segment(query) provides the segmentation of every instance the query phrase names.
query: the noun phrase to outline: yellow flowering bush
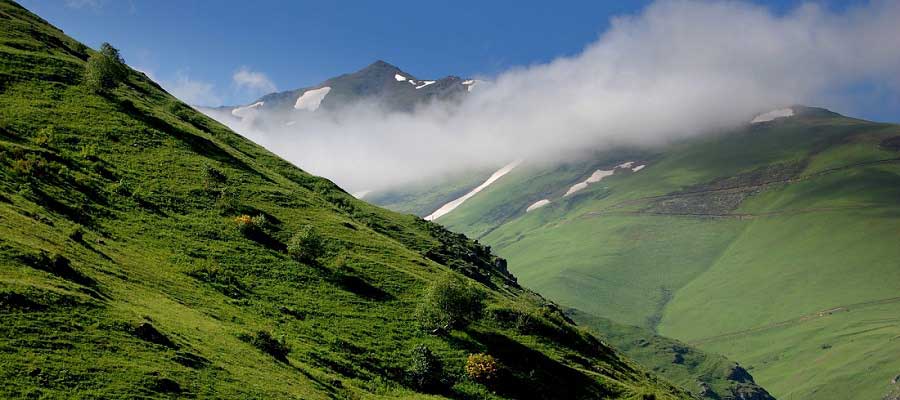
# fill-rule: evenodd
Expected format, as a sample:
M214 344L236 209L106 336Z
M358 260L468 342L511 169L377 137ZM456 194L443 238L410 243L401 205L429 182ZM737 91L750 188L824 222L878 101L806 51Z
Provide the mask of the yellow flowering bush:
M485 383L490 382L496 379L499 372L499 367L495 358L490 355L482 353L470 354L467 358L465 369L468 376L476 382Z

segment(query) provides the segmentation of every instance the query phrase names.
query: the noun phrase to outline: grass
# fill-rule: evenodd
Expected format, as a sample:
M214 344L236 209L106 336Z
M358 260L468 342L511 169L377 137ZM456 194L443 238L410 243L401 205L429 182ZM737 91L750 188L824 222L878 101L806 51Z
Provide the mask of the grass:
M900 135L898 126L851 119L822 110L802 108L797 117L668 144L649 153L624 153L617 149L560 167L523 166L437 222L477 237L507 259L521 283L563 304L616 322L658 330L662 334L687 342L763 327L840 306L882 300L900 293L899 246L900 153L882 143ZM845 342L843 353L826 363L808 363L815 350L794 339L808 333L803 325L783 327L783 336L749 333L716 345L697 342L701 349L721 353L752 367L758 382L777 397L816 398L827 391L849 399L854 390L879 396L889 391L888 383L899 367L876 357L859 357L875 348L893 349L893 337L875 335ZM639 173L618 173L572 196L562 199L560 194L595 168L630 159L648 163ZM821 335L834 336L843 329L836 319L816 322ZM895 316L886 307L867 316L873 321L890 321ZM803 371L803 385L789 384L783 377L791 370ZM526 215L523 209L541 197L554 202ZM534 191L525 190L531 180L539 183ZM844 387L834 391L833 380Z
M766 392L743 374L743 368L723 356L701 350L689 344L661 336L646 328L621 324L607 318L598 317L575 309L570 309L566 311L575 321L653 371L705 398L736 398L742 393L751 398L772 399Z
M499 266L499 259L478 243L409 215L401 215L360 202L326 180L309 175L178 101L135 70L113 89L97 94L79 82L90 50L12 2L0 1L0 250L0 397L8 398L392 398L566 398L630 397L649 392L662 399L686 398L684 391L645 371L563 319L554 319L553 325L567 337L517 331L513 326L487 318L445 335L429 335L412 318L429 283L446 274L461 274L486 293L488 306L554 307L520 286ZM433 396L416 393L402 374L412 363L411 349L425 343L442 361L453 385ZM504 385L493 388L465 378L463 368L468 354L489 353L507 367ZM323 239L321 257L296 260L285 251L290 237L311 225ZM240 229L234 219L248 215L254 229Z

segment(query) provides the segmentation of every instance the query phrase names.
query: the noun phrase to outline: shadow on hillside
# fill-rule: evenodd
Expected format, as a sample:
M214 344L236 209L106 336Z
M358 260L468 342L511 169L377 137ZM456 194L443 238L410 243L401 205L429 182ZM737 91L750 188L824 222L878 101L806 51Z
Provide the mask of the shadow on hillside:
M522 399L587 399L613 397L615 393L587 375L575 369L562 364L541 353L503 335L489 332L470 332L471 337L489 348L489 354L494 355L503 366L501 374L491 388L503 396Z
M378 301L385 301L394 299L394 296L378 287L374 286L363 278L359 277L350 267L344 267L345 271L334 273L332 281L343 289L366 299Z

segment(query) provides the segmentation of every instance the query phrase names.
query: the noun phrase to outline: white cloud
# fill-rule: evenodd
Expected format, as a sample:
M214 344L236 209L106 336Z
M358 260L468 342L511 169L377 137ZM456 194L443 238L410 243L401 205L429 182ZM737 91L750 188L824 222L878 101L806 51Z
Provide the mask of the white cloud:
M214 84L190 78L184 71L179 71L176 75L175 81L159 81L160 85L162 86L173 95L184 102L193 105L219 105L222 101L220 96L216 93Z
M233 74L232 78L234 83L238 89L246 92L252 95L268 94L277 90L276 86L264 73L252 71L246 67L242 67Z
M230 120L234 128L309 171L330 178L350 190L367 190L474 166L499 166L515 159L561 159L586 149L603 149L615 144L656 145L673 139L727 129L750 120L755 114L794 104L840 105L843 89L866 83L877 86L871 93L896 97L900 87L900 2L884 0L836 13L814 5L804 5L785 14L775 14L763 7L731 1L660 0L637 14L613 19L611 27L580 54L533 67L515 69L487 79L494 82L470 93L459 106L428 105L412 113L384 113L376 107L358 105L340 114L310 113L278 117L298 121L287 128L284 123L245 125Z
M65 0L64 3L67 7L80 9L81 8L100 8L101 4L101 0Z

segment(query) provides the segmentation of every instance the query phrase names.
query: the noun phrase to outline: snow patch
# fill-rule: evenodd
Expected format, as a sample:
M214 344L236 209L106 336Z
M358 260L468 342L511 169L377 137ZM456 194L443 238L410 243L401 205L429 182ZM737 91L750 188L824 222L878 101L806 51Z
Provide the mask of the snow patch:
M294 121L292 120L287 122L286 121L285 126L291 126L295 125L297 121Z
M492 184L515 168L521 161L517 160L504 166L492 174L486 181L463 196L445 204L429 215L423 218L426 220L432 221L452 211L464 202Z
M433 81L423 81L421 85L415 87L416 90L421 89L427 86L435 83L437 81Z
M395 77L394 77L396 81L405 81L408 79L404 76L399 74L395 74Z
M751 120L751 123L758 123L771 121L778 118L784 118L794 116L794 111L790 108L785 108L781 109L778 109L761 114L757 115L756 117Z
M294 106L295 109L302 110L314 111L318 109L321 103L331 89L331 88L327 86L322 88L305 91L297 100Z
M248 106L240 107L233 109L231 112L232 115L238 117L245 117L256 110L264 105L264 102L260 101Z
M641 165L634 167L635 161L628 161L618 165L611 170L597 170L589 177L584 181L578 183L570 187L563 197L565 197L584 189L590 184L598 182L605 178L614 174L616 169L630 169L633 173L641 170L647 165Z
M461 83L466 86L468 92L470 92L482 81L476 80L467 80Z
M614 174L614 170L596 170L591 176L584 181L571 186L568 190L564 195L565 198L570 195L586 188L589 184L599 182L604 178L610 176Z
M542 207L546 205L550 204L550 200L546 199L543 199L536 202L531 205L526 209L526 213Z

